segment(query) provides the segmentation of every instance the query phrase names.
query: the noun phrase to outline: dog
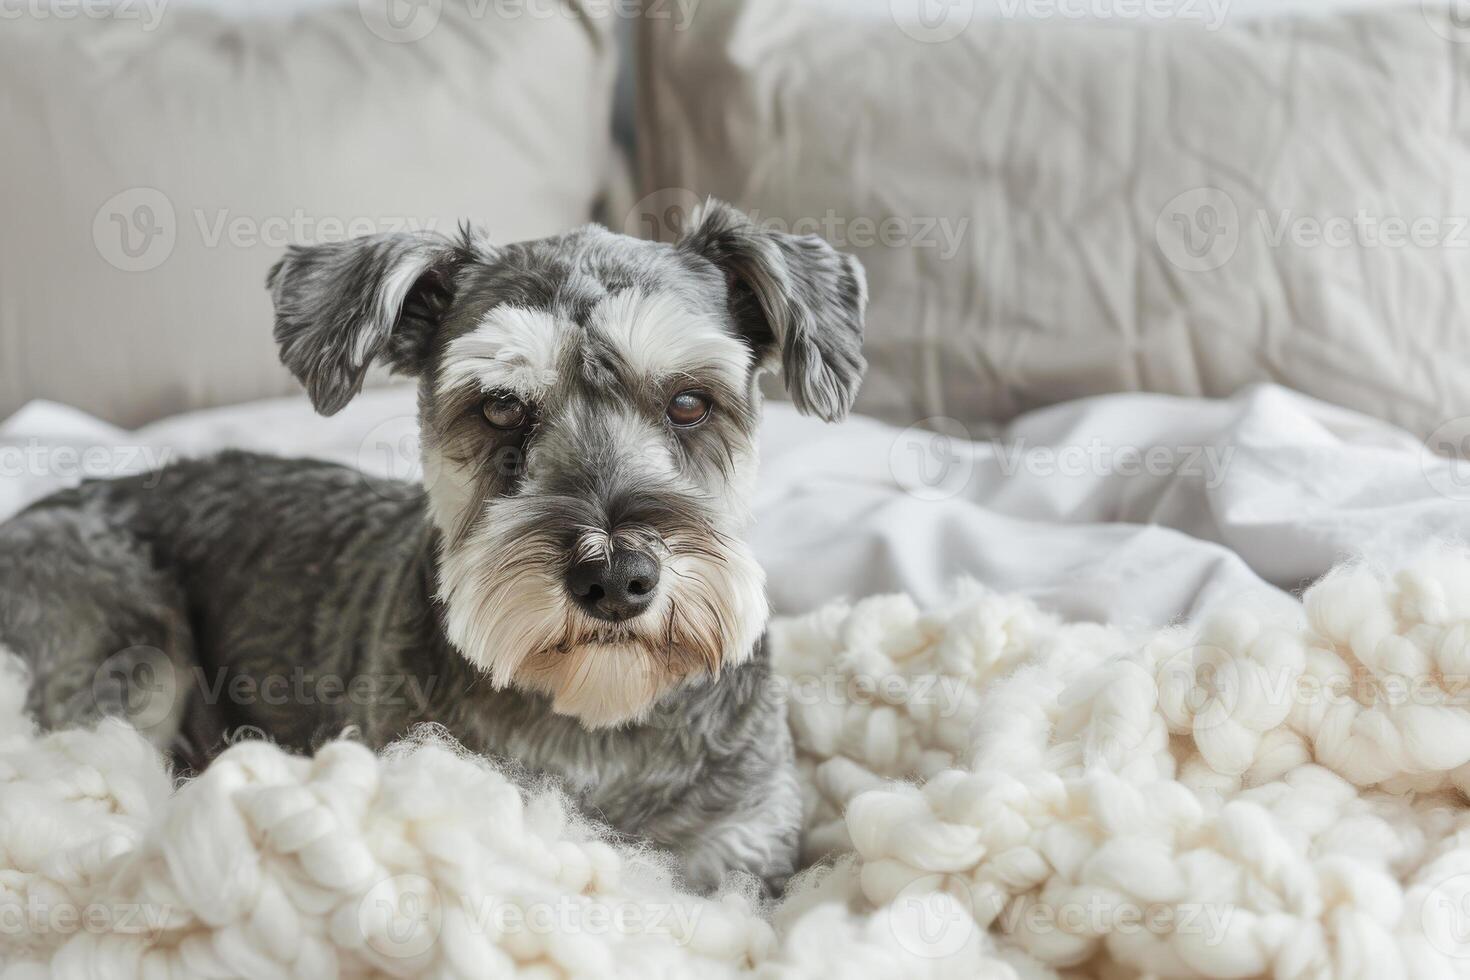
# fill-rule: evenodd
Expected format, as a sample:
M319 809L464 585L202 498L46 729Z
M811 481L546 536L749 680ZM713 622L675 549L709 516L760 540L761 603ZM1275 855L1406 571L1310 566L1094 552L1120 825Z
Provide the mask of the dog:
M635 240L592 225L554 238L501 246L467 225L455 235L395 233L291 249L269 274L280 357L324 416L343 409L375 363L417 378L423 485L411 488L327 463L231 452L134 477L86 482L36 503L0 528L0 640L31 672L28 707L44 727L62 727L120 713L185 764L201 765L241 726L303 751L352 727L377 748L430 721L470 749L558 779L576 801L620 832L673 851L690 886L710 890L730 872L749 872L775 890L794 869L802 807L783 703L772 686L762 639L769 614L762 572L743 540L756 469L760 374L777 368L797 409L833 422L849 413L865 368L861 349L867 285L860 264L817 238L762 230L733 207L710 200L673 244Z

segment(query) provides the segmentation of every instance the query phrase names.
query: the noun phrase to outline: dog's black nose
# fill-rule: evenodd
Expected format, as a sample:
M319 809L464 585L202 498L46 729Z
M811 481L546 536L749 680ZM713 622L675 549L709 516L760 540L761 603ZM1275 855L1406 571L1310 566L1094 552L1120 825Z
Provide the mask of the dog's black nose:
M644 611L653 601L660 575L659 563L650 555L634 550L621 549L614 551L609 560L596 559L575 564L568 572L567 587L572 597L585 612L597 618L614 622L629 619Z

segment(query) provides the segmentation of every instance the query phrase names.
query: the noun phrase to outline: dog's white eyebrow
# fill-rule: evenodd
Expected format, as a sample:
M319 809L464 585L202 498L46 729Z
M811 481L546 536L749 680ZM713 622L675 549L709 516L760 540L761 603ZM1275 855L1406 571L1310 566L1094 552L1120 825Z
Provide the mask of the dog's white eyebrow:
M606 297L593 308L587 325L612 343L634 371L647 378L658 379L716 365L726 366L737 387L748 369L751 355L748 348L718 325L690 311L675 294L628 289Z
M440 394L447 394L473 385L479 391L506 390L528 400L541 399L558 381L558 358L572 331L548 311L516 306L498 306L489 311L477 327L452 341L446 350L439 386Z

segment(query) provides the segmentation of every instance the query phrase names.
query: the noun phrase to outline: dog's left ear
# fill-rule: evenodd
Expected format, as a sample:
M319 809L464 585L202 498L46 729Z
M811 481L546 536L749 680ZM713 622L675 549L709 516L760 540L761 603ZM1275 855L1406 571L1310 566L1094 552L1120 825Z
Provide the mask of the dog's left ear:
M780 364L788 392L798 410L833 422L845 417L853 405L866 365L861 350L867 294L865 274L857 259L838 252L818 236L796 236L761 229L734 207L712 199L694 214L690 228L677 245L680 250L698 255L725 271L733 316L765 367Z
M427 357L433 333L452 298L454 272L465 256L462 248L441 235L426 233L392 233L366 236L342 242L303 247L293 245L269 273L267 281L275 306L275 337L282 362L305 387L318 413L330 416L341 410L360 390L370 364L381 358L397 371L416 375Z

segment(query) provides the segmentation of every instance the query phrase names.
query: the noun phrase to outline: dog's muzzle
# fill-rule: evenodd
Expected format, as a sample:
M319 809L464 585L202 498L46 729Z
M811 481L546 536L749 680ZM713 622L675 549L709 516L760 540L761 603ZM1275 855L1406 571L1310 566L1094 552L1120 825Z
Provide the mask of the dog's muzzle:
M592 617L609 622L621 622L637 616L651 605L656 595L660 574L659 561L647 553L629 548L615 549L607 558L597 557L575 563L568 569L566 587L577 606Z

